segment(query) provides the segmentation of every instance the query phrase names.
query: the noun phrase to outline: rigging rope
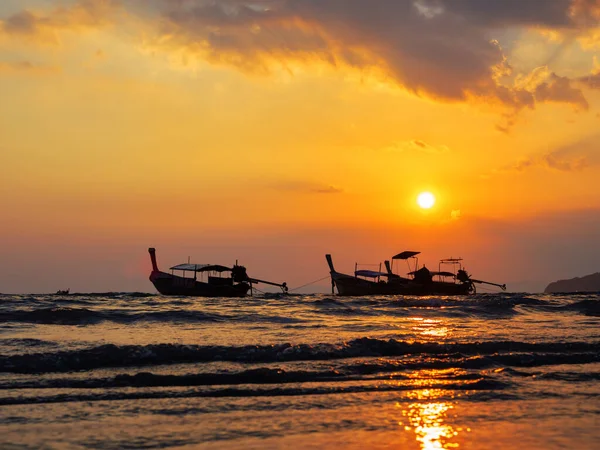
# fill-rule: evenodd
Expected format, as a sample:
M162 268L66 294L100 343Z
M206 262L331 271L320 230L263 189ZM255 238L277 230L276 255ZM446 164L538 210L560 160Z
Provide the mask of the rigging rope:
M331 277L328 275L326 276L321 278L317 280L311 282L292 289L290 289L286 292L289 293L297 290L311 285L324 280ZM259 289L255 287L252 287L253 292L257 292L263 294L267 294L267 292Z
M252 289L253 292L257 292L261 294L266 294L266 292L254 287Z
M331 277L328 275L324 277L306 284L300 286L293 289L289 289L288 293L289 292L292 292L297 290L308 286L324 280Z

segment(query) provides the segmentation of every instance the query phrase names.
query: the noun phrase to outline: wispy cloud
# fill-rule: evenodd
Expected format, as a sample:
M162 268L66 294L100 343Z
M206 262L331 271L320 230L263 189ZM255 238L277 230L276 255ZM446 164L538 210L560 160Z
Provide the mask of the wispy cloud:
M501 171L508 171L523 172L529 169L540 167L566 172L580 171L590 166L589 165L586 156L566 157L562 157L558 156L554 153L550 153L539 156L524 158L511 165L506 167Z
M519 173L534 169L539 168L563 172L577 172L600 165L600 134L588 139L557 148L549 152L524 158L494 171L494 173Z
M10 62L0 61L0 74L16 74L39 75L51 75L60 72L60 68L50 65L33 63L29 61L22 61Z
M302 193L331 194L340 194L344 192L343 188L334 185L322 183L300 180L281 180L270 184L271 188L282 191L288 191Z
M392 152L420 152L430 154L441 154L446 153L450 151L449 147L445 145L436 145L430 144L422 140L416 139L411 140L407 141L396 142L384 148L385 151Z
M338 187L332 185L328 185L330 186L314 189L313 192L321 194L339 194L344 192L344 190Z
M0 34L11 38L24 40L33 43L56 45L60 43L59 31L78 31L103 27L113 23L115 13L121 6L121 0L80 0L70 6L59 6L58 1L56 7L43 11L35 11L27 9L0 20Z

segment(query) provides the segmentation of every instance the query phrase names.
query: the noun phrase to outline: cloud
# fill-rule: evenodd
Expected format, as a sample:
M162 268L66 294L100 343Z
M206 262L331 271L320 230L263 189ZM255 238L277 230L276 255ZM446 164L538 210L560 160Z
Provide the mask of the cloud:
M56 44L60 43L58 32L63 31L80 31L86 29L99 28L111 24L115 13L120 7L120 0L80 0L72 5L57 7L44 12L25 10L10 16L0 21L0 35L31 42L47 44Z
M537 168L542 168L562 172L579 172L591 167L600 166L600 155L598 152L600 145L600 134L585 140L557 148L549 152L540 155L527 157L494 172L499 173L508 173L523 172Z
M375 69L381 71L384 77L413 93L447 101L476 101L496 102L516 110L534 106L536 102L558 102L571 104L580 109L587 109L588 105L580 90L572 85L569 79L552 73L532 91L521 87L499 83L500 76L510 74L512 70L499 44L489 38L494 28L511 26L552 27L569 30L576 30L590 24L581 20L590 10L590 2L559 0L543 2L525 2L514 0L414 0L381 0L374 4L360 0L292 0L243 2L230 0L217 2L154 2L162 6L161 43L188 50L214 63L233 65L244 71L267 73L277 64L284 65L291 61L309 62L318 60L336 67L346 66L361 70Z
M580 77L577 81L587 87L593 89L600 89L600 62L597 56L593 56L593 68L590 74L585 76Z
M593 89L600 89L600 73L595 73L587 76L582 77L578 79L579 82L583 84L587 87Z
M525 2L517 0L380 0L373 2L361 0L171 0L81 0L69 7L58 7L43 13L25 10L0 22L0 34L56 44L62 31L103 27L115 20L121 10L133 20L145 24L143 45L205 60L213 64L230 66L247 73L267 75L283 70L292 73L297 64L326 64L334 68L359 70L396 85L414 94L448 102L469 102L504 107L506 120L498 129L508 130L522 109L535 107L536 103L554 102L568 104L579 110L586 110L589 106L581 90L570 79L550 71L533 86L514 82L517 77L500 43L492 39L495 31L509 27L534 27L583 35L598 26L600 2L589 0L550 0L542 2Z
M459 210L452 210L450 214L451 220L456 220L460 219L461 215L461 211Z
M386 151L393 152L403 152L407 151L412 152L420 152L430 154L441 154L449 152L451 150L445 145L433 145L417 139L412 139L414 140L393 143L385 148Z
M573 86L573 82L566 77L561 77L551 72L546 82L542 83L535 88L534 95L537 101L546 102L560 102L573 105L575 109L587 110L589 109L589 105L581 90Z
M335 194L344 193L343 189L330 185L331 186L326 186L328 187L314 189L313 192L321 194Z
M60 69L54 66L43 64L37 64L27 61L8 62L0 61L0 74L18 74L41 75L49 75L59 73Z
M514 172L523 172L529 169L539 167L551 169L564 172L574 172L581 171L590 166L585 156L569 157L561 157L554 153L549 153L536 157L530 157L520 160L501 171Z
M304 193L331 194L339 194L345 192L342 188L332 185L318 183L300 180L282 180L271 184L270 186L276 190L289 191Z

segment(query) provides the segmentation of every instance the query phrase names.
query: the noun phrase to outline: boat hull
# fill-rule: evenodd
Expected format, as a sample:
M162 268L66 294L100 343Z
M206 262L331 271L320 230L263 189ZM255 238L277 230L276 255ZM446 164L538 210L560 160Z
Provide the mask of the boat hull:
M211 282L202 282L189 278L181 277L163 272L157 271L153 271L150 276L150 280L160 294L171 296L186 296L209 297L245 297L250 289L250 284L243 282L241 283L223 282L232 279L226 279L218 278Z
M435 281L426 284L422 284L404 280L392 280L388 282L383 281L379 282L370 281L332 271L331 275L333 283L337 289L338 295L343 296L389 295L425 296L436 295L468 295L471 291L469 283L451 283Z

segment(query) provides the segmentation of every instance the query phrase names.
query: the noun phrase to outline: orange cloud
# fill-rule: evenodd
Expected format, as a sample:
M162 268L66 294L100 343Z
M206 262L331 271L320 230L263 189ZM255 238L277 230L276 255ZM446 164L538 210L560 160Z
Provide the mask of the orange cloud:
M335 194L344 193L343 189L331 185L326 187L314 190L314 192L321 194Z
M339 194L344 192L344 190L337 186L306 181L298 180L281 180L270 185L277 190L298 192L299 193L307 193L330 194Z
M578 81L585 86L592 89L600 89L600 64L597 57L595 55L593 61L594 66L592 72L588 75L580 77Z
M395 152L406 152L404 151L420 152L430 154L440 154L449 152L451 150L445 145L433 145L418 139L413 139L413 140L402 142L397 142L385 148L386 151Z
M496 171L496 173L517 172L522 172L536 168L544 168L556 171L565 172L578 172L586 169L590 167L600 165L600 158L598 155L597 149L600 142L600 136L597 135L585 140L557 148L547 153L541 155L528 157L520 160L515 163Z
M25 10L0 21L0 34L10 37L37 43L50 44L56 44L60 42L58 32L67 30L76 31L92 28L98 28L110 24L113 16L121 3L117 0L81 0L70 7L60 7L44 12Z
M551 73L547 81L537 86L534 92L534 95L537 101L546 102L560 102L573 105L577 109L585 110L589 109L589 105L581 90L573 86L572 80L571 80L566 77L562 77L555 74Z
M65 30L80 30L105 26L115 20L117 11L122 10L147 25L146 45L197 57L215 64L232 66L247 73L270 74L277 68L292 72L294 64L324 63L336 68L343 67L372 73L417 95L452 102L472 102L504 107L509 119L500 129L508 129L521 109L532 108L539 102L567 103L580 110L590 107L581 90L567 78L549 71L534 87L512 82L518 78L499 43L490 38L496 29L510 27L535 27L548 30L565 30L574 34L587 32L599 24L598 1L584 0L557 0L546 2L525 2L513 0L380 0L374 5L363 0L221 0L217 2L202 0L151 0L144 2L133 0L81 0L70 7L58 7L43 14L26 10L0 22L0 34L50 43L59 43L58 32Z
M346 67L379 73L388 80L415 94L446 101L466 101L498 105L508 108L510 120L502 127L509 127L520 110L547 102L567 103L580 110L587 110L589 106L581 90L567 78L549 71L534 89L509 82L513 71L499 43L488 38L496 27L517 26L582 31L598 21L581 21L594 2L563 0L547 2L421 0L417 1L381 0L375 6L361 0L279 1L256 0L252 1L229 0L218 2L154 2L155 12L159 15L160 33L154 44L169 49L180 49L216 64L230 65L247 72L269 74L278 66L288 70L290 62L311 63L318 61L336 67Z

